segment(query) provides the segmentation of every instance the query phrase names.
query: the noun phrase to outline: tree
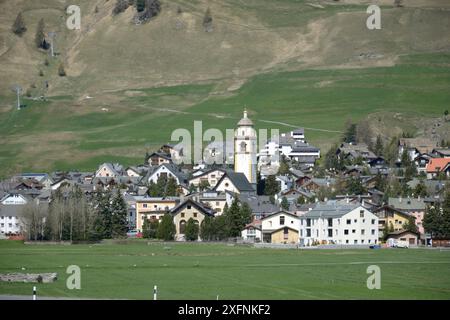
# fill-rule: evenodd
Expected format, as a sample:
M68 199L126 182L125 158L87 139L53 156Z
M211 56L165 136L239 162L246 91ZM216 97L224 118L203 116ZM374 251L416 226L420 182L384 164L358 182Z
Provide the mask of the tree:
M397 7L402 7L402 0L394 0L394 6Z
M379 156L383 156L383 144L382 139L380 135L378 135L376 141L373 152L374 150L375 155Z
M112 238L121 238L126 237L127 232L128 228L127 215L127 205L119 189L118 188L116 194L112 201L111 206L111 212L112 216L111 220L112 228Z
M63 63L60 63L59 67L58 68L58 75L61 77L65 77L66 75L66 73L65 68Z
M348 182L347 191L349 194L356 195L361 195L366 193L366 190L362 184L362 182L360 178L358 178L352 177Z
M290 205L286 197L283 197L281 203L281 208L286 211L288 211L290 206Z
M190 218L187 223L186 226L185 233L185 237L187 241L194 241L198 240L199 232L199 226L197 222L192 218Z
M385 147L384 152L384 156L386 160L390 165L392 167L398 158L398 152L399 154L398 147L398 137L393 137L390 141Z
M49 48L49 45L46 40L45 33L45 23L43 17L39 22L37 26L35 37L35 43L37 48L40 48L46 50Z
M265 180L261 179L261 174L259 170L257 173L257 194L260 195L264 195L265 193Z
M210 186L209 182L207 181L209 180L201 180L200 184L199 185L199 189L202 191L207 190Z
M213 21L210 8L208 7L205 13L203 20L203 26L206 32L211 32L213 29L212 25Z
M423 181L424 180L420 180L420 181L416 186L413 191L415 197L423 197L421 198L428 196L427 188L426 187Z
M97 237L100 237L100 239L112 239L112 218L111 197L112 199L111 191L108 190L104 192L97 192L96 199L97 213L98 215L94 223L93 228Z
M248 224L252 221L252 211L248 203L244 202L244 204L243 202L240 209L241 217L241 226L242 226L241 230Z
M25 23L22 16L22 13L19 13L16 18L14 23L12 27L12 30L16 35L21 36L25 33L27 29L25 25Z
M146 0L136 0L136 8L138 12L141 12L145 10L146 4Z
M266 180L265 183L265 195L272 195L272 196L276 194L280 191L280 187L277 181L276 182L276 177L273 175L269 175Z
M229 237L239 237L241 233L243 227L242 224L242 218L240 209L239 205L239 201L235 198L226 215L228 228L229 232Z
M157 232L157 238L160 239L167 241L174 240L174 237L176 233L176 228L173 222L173 220L172 216L168 213L163 216L163 217L160 223L159 224Z
M432 206L427 209L423 220L423 224L425 231L431 234L432 239L450 239L450 191L446 191L445 197L443 203L439 205Z
M282 154L281 159L280 166L278 171L278 175L285 175L289 173L290 172L289 167L289 165L285 156L283 155Z
M383 241L386 241L387 240L390 233L394 232L394 228L392 224L392 222L390 222L389 225L390 226L386 225L385 224L383 231Z
M356 141L356 136L357 126L356 124L351 122L351 120L347 120L346 125L346 127L343 138L343 141L347 143L355 143Z
M403 225L403 228L404 230L416 233L418 233L418 228L415 222L415 217L411 216L407 219L409 220Z
M209 216L205 216L205 217L202 222L200 228L200 236L203 241L209 241L216 240L215 219L214 217Z
M167 182L165 194L165 196L178 196L178 185L175 178L174 177L170 177Z

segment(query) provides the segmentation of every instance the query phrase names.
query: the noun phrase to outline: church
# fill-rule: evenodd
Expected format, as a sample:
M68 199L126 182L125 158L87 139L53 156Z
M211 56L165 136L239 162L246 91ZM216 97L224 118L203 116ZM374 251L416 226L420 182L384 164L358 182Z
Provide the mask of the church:
M244 110L243 118L238 122L234 138L234 171L237 173L243 173L252 185L256 186L257 180L257 134L252 120L248 118L248 114L247 110Z

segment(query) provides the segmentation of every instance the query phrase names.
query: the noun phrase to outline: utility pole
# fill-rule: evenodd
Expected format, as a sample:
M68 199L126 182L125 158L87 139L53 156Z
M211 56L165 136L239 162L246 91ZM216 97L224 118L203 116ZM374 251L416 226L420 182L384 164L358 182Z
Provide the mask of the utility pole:
M17 97L17 109L20 110L21 106L20 99L20 95L22 91L22 89L19 85L15 85L12 87L12 91L14 91L16 93Z

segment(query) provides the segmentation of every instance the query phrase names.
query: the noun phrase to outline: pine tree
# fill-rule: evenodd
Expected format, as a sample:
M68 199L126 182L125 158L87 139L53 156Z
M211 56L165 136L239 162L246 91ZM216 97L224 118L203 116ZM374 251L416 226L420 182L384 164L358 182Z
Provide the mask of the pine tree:
M283 155L282 154L280 165L278 172L278 175L285 175L289 173L289 165L285 156Z
M48 49L48 45L46 41L45 32L45 23L43 17L39 22L37 26L35 38L35 43L37 48Z
M214 217L209 216L205 216L205 217L201 224L200 229L200 236L203 241L209 241L216 240L216 234Z
M242 218L238 199L237 201L237 197L232 203L232 204L228 210L226 217L228 228L229 233L229 237L236 237L240 236L242 229Z
M187 223L186 226L185 233L185 237L187 241L195 241L198 239L199 233L199 227L195 220L192 218L190 218Z
M170 177L167 182L165 196L178 196L178 186L175 178L174 177Z
M94 228L94 232L102 239L112 239L112 218L111 197L112 199L111 191L108 190L104 192L98 192L96 198L97 211L98 217L97 215Z
M16 18L14 23L12 27L12 30L16 35L21 36L25 33L27 29L25 25L25 23L22 16L22 13L19 13Z
M173 222L173 220L172 216L168 213L163 216L163 217L160 223L159 224L157 232L157 238L160 239L167 241L173 240L176 233L176 228Z
M265 182L265 195L272 195L272 196L276 194L280 191L280 187L277 181L276 182L276 177L273 175L269 175L271 176L268 176Z
M376 141L374 149L374 153L378 156L382 156L383 154L383 144L382 139L380 135L378 135Z
M281 203L281 208L286 211L288 211L290 206L288 201L286 197L283 197Z
M111 208L112 220L111 218L112 228L112 238L121 238L126 237L127 232L128 228L127 217L127 205L119 189L118 188L116 194L112 201Z

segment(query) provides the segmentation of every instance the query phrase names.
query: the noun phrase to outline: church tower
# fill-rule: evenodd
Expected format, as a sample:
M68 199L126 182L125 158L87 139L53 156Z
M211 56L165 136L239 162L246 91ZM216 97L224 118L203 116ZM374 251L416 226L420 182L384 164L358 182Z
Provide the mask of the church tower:
M257 134L252 121L248 117L247 111L245 109L243 118L239 121L235 131L234 144L234 171L244 173L250 183L253 184L257 184L257 174L256 170L257 166Z

